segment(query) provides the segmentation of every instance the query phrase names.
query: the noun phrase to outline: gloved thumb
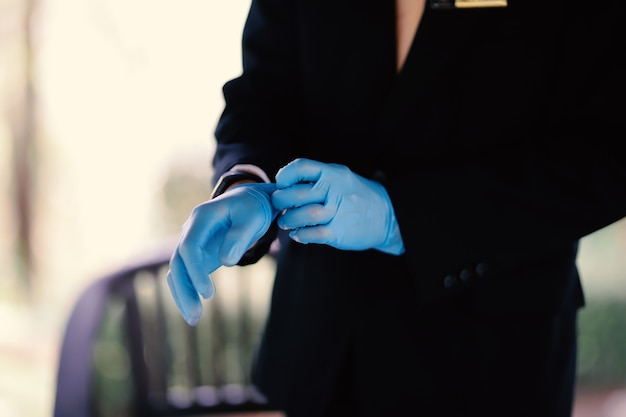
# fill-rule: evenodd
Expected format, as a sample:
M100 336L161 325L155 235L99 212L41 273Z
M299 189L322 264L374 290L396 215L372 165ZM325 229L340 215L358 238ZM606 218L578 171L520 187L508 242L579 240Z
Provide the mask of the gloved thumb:
M233 266L237 264L249 248L263 235L262 231L258 231L248 226L241 225L231 227L225 235L220 250L219 255L221 262L224 266Z

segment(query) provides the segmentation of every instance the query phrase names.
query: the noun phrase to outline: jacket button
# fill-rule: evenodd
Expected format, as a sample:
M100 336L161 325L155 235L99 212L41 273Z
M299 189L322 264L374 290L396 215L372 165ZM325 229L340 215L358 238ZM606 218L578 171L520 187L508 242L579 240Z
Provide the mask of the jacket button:
M381 183L386 181L387 177L386 173L382 170L378 169L374 171L372 175L372 179L378 182L382 182Z
M451 288L456 285L457 281L457 277L454 275L450 275L452 274L445 276L443 283L444 287L448 289Z
M460 272L459 276L460 280L465 283L472 279L474 275L474 273L472 270L468 269L464 269Z
M481 262L476 265L475 270L478 276L483 277L487 273L489 268L488 264L484 262Z

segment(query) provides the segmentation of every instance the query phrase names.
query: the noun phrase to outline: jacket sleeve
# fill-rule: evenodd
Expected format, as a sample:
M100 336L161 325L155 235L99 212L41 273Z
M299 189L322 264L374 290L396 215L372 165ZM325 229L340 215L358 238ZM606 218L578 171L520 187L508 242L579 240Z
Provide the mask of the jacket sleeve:
M242 57L243 71L241 75L225 84L223 88L225 107L215 130L217 144L213 162L216 178L236 164L253 164L263 169L272 180L275 173L284 163L288 145L298 136L301 105L296 44L298 35L296 29L295 6L293 1L265 0L253 0L244 26L242 44Z

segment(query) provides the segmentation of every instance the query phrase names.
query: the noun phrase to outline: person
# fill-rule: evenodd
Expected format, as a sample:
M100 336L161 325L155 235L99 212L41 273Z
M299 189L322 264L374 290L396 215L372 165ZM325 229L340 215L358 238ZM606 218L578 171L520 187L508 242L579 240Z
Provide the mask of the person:
M276 272L270 310L253 368L253 380L268 401L288 417L493 416L571 417L576 381L577 315L585 300L576 262L579 239L626 216L626 165L623 160L625 69L621 54L625 49L624 2L496 0L360 0L252 0L242 35L243 72L223 85L225 105L215 129L215 192L192 210L170 261L168 283L181 314L192 326L201 318L203 301L215 292L210 276L218 267L251 264L276 246Z

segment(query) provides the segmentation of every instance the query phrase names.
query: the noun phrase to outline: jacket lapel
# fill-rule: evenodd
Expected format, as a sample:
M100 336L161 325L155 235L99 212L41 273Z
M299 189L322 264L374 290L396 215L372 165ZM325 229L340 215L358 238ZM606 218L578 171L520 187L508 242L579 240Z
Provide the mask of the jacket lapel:
M343 62L342 87L348 98L346 105L352 110L365 109L365 114L378 115L394 81L395 37L395 17L393 5L393 1L365 0L352 0L349 4L349 10L346 14L347 18L342 29L347 41L341 58Z
M384 133L389 131L398 121L402 119L418 100L426 95L433 82L440 74L456 50L462 46L463 40L462 35L471 29L469 25L472 19L464 18L464 13L452 10L433 10L427 5L421 22L403 67L398 74L380 114L378 125L379 137L384 138Z

